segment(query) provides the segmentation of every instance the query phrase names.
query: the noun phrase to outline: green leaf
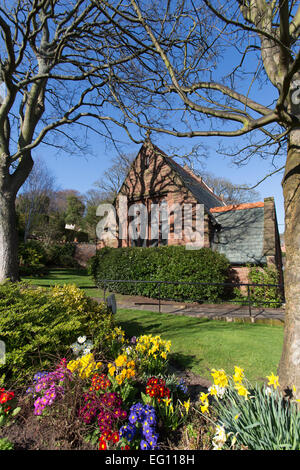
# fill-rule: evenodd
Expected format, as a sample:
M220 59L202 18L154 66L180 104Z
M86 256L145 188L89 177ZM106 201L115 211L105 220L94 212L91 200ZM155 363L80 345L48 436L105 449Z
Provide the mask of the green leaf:
M14 409L11 415L14 417L15 416L20 412L21 408L22 407L18 407Z

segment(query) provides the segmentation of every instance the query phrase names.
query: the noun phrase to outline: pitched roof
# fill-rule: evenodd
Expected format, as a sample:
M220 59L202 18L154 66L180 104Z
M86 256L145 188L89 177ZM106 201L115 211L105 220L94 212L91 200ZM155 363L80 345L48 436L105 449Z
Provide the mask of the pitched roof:
M176 162L163 151L151 142L149 138L145 140L136 157L132 162L127 174L120 188L119 193L121 193L130 171L136 160L143 150L150 151L150 155L156 154L162 157L172 170L178 175L182 183L193 195L199 204L203 204L207 213L208 213L211 208L218 206L224 206L224 202L220 197L213 193L212 189L200 178L195 175L190 168L188 171ZM116 196L113 203L115 205ZM215 218L211 215L212 220Z
M223 253L232 264L241 265L249 263L258 264L266 264L266 258L264 252L264 202L253 203L211 208L211 212L219 225L219 231L215 231L212 243L212 248L221 253Z
M191 170L187 171L186 169L182 167L170 157L165 157L165 159L174 171L179 175L185 186L193 195L195 197L199 204L203 204L207 211L217 206L224 206L222 199L215 194L213 192L204 182L199 180L196 175L192 175Z
M256 207L264 207L264 202L256 202L252 203L244 203L238 204L228 205L221 207L210 208L210 212L214 213L219 212L225 212L233 210L239 210L250 209Z

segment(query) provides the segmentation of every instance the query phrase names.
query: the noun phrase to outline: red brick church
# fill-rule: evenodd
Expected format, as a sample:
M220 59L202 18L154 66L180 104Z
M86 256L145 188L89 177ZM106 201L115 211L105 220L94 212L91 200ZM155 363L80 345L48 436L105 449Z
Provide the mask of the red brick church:
M114 203L117 215L121 216L119 207L121 196L126 196L129 204L143 204L147 209L148 213L149 227L146 239L131 239L129 231L125 239L116 241L112 246L141 246L148 247L153 246L187 244L185 238L177 238L174 229L174 215L169 212L169 230L168 235L163 237L160 230L154 237L150 228L151 206L155 204L180 205L189 204L193 207L200 204L204 206L204 246L225 254L241 282L247 282L247 264L262 266L267 265L276 265L282 281L282 263L280 242L274 201L274 197L269 197L260 202L232 205L226 205L199 176L195 175L187 166L182 167L153 144L148 139L142 146L137 156L133 162L116 198ZM128 217L127 224L131 223Z

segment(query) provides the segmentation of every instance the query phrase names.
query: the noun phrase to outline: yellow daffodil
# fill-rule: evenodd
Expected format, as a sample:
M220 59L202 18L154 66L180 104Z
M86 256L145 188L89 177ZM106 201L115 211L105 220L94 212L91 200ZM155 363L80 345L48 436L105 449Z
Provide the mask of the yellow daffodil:
M239 395L244 396L247 400L247 398L250 393L244 386L240 384L236 384L235 388L237 391Z
M203 403L207 401L208 399L209 394L208 393L206 394L203 392L202 392L199 397L200 401Z
M273 371L270 376L267 376L267 377L269 380L268 385L273 385L273 386L276 390L279 385L280 387L278 380L278 376L275 376L273 373Z
M209 405L209 401L208 399L209 393L205 394L203 391L199 397L199 398L201 402L200 408L202 413L204 413L208 412Z
M212 385L209 390L210 391L210 395L213 396L217 396L217 389L215 385Z
M162 400L166 405L167 406L169 406L171 402L171 398L166 398Z
M228 379L226 374L224 370L220 370L212 369L212 373L211 374L214 379L214 384L224 388L228 386Z
M67 367L71 372L75 372L76 371L81 378L86 378L90 376L94 371L98 369L102 366L102 362L95 362L94 357L92 353L89 353L76 360L69 361L67 365Z
M183 405L185 409L187 414L188 414L190 407L190 398L189 400L184 402Z
M201 411L202 413L206 413L206 412L208 413L209 404L208 400L207 402L200 406Z
M234 382L238 383L242 382L242 381L244 377L244 369L241 368L237 366L235 366L235 372L233 376L233 378Z

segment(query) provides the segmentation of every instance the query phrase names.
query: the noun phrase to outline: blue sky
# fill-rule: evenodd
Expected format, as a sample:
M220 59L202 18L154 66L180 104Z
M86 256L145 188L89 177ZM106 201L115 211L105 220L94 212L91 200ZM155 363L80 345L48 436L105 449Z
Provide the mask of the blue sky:
M102 176L104 171L110 167L112 157L117 153L113 146L107 147L97 134L90 134L89 140L90 152L85 151L80 155L68 155L62 152L57 155L50 147L43 146L35 150L34 154L46 159L48 168L56 177L58 186L62 189L75 189L83 194L93 187L94 182ZM244 185L253 186L266 175L274 171L271 160L265 160L255 157L246 165L238 167L232 163L232 159L227 156L218 154L217 150L219 143L228 148L232 145L243 147L245 142L239 137L230 139L224 138L207 137L190 139L174 138L160 134L154 136L154 143L168 154L169 145L176 147L181 154L188 153L194 145L203 143L208 149L208 157L204 159L203 170L214 175L227 178L237 185ZM260 54L254 51L248 55L244 65L248 73L235 83L237 90L245 95L266 106L270 106L278 96L278 92L272 86L269 81L252 81L252 74L256 69ZM282 171L267 179L255 189L260 193L260 200L270 196L275 198L276 208L280 234L284 231L284 210L281 183ZM220 54L217 70L210 70L212 80L219 81L231 71L240 63L241 55L237 50L231 46L226 45L224 53ZM118 128L116 134L123 142L122 149L123 153L137 154L140 146L131 142L125 134L121 134ZM277 167L284 166L284 157L279 157ZM77 126L78 137L81 131ZM226 123L217 124L226 127ZM199 124L205 127L205 122ZM233 125L231 129L237 127Z
M90 138L91 153L84 153L80 155L70 155L63 153L54 153L49 147L43 146L43 152L35 151L35 155L41 156L45 161L50 171L56 178L56 182L60 189L75 189L83 194L93 187L94 182L102 176L103 172L110 167L112 158L116 153L115 149L106 146L98 137ZM188 139L172 139L162 135L155 137L155 142L162 150L166 151L169 145L176 145L184 154L194 145L201 142L208 147L208 157L203 160L204 171L227 178L238 185L243 184L250 186L254 185L266 174L270 173L272 169L269 161L254 159L244 166L238 167L232 163L230 157L219 155L216 150L221 139L212 137L192 140ZM282 190L281 185L282 173L278 173L269 178L258 186L257 190L261 196L260 201L265 197L274 196L280 233L284 232L284 214ZM131 153L138 153L140 145L129 142L122 147L124 152ZM226 140L221 142L226 146Z

